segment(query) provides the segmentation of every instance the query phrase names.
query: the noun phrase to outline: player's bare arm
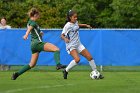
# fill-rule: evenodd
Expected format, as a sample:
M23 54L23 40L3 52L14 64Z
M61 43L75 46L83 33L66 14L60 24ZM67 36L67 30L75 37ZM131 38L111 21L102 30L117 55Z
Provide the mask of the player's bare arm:
M61 34L61 38L67 43L69 43L70 40L67 38L66 38L64 34Z
M31 31L33 28L32 26L29 26L27 30L25 35L23 37L24 40L28 39L28 36Z
M40 34L42 37L44 35L43 31L41 31Z
M79 27L83 27L92 28L90 25L86 24L79 24L78 23Z

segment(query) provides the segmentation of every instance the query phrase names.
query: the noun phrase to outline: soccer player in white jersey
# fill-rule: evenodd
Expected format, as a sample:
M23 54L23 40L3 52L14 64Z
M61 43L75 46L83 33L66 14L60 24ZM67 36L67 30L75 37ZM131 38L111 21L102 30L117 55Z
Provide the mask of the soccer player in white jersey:
M86 24L78 24L77 17L77 13L75 11L71 10L70 10L67 15L67 21L63 29L61 36L61 38L65 41L66 45L66 49L68 53L69 54L74 58L69 64L66 68L65 70L64 68L63 75L64 79L67 79L67 76L70 69L71 69L79 63L80 59L79 55L77 54L80 54L86 58L88 60L91 67L93 71L97 71L95 62L94 61L91 55L88 51L83 45L80 41L79 32L79 27L84 27L91 28L91 26ZM99 78L102 79L104 78L101 74Z

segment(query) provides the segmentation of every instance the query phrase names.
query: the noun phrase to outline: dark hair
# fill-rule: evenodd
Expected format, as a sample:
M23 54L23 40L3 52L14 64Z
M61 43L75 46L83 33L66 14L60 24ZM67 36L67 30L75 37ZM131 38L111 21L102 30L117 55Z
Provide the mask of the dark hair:
M28 13L29 17L32 17L36 14L40 15L39 14L39 12L36 8L32 8Z
M67 14L66 22L64 23L66 23L71 21L70 17L71 17L78 12L71 10L69 10L69 12Z
M1 19L3 19L7 20L6 17L2 17Z

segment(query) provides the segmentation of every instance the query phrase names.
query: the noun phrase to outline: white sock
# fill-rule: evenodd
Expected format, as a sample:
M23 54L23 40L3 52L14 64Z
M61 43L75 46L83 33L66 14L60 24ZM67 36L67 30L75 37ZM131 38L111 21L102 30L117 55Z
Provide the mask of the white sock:
M98 70L96 69L96 65L94 61L95 60L91 60L90 62L89 60L89 63L93 71L94 71Z
M75 66L78 64L74 61L76 60L72 60L68 66L67 65L66 70L67 72Z

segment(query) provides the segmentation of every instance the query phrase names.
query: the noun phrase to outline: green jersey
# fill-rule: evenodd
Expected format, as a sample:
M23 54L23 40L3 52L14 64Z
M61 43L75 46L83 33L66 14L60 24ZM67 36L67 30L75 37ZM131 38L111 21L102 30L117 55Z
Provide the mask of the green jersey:
M35 21L31 20L29 20L27 24L27 26L32 26L33 28L31 31L31 50L33 55L34 53L44 51L44 47L45 43L43 42L42 41L42 37L40 33L41 32L39 27L37 23Z
M31 41L34 42L42 42L42 37L40 33L41 32L38 24L34 21L33 20L29 20L27 24L27 26L32 26L33 28L31 31Z

